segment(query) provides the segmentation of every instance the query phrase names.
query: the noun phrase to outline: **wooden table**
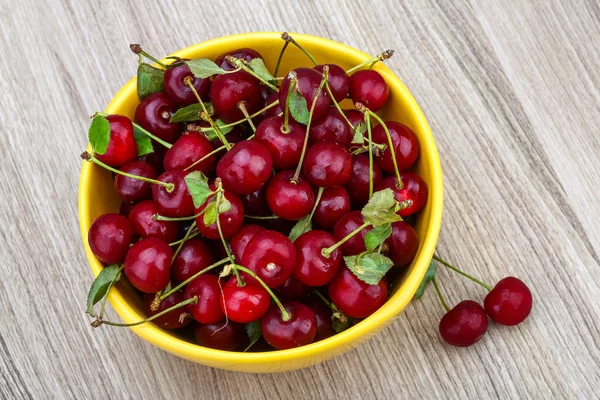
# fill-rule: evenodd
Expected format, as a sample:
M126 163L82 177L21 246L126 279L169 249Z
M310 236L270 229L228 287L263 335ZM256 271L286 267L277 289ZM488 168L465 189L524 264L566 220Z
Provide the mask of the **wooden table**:
M370 1L228 1L212 2L138 1L66 1L4 0L0 10L0 223L0 398L115 398L271 399L282 398L473 398L595 398L600 384L600 195L600 4L597 0L511 1L374 0ZM92 329L84 312L85 295L92 278L82 247L78 226L77 195L81 151L85 146L89 114L102 109L134 72L136 61L127 44L139 41L158 56L206 39L244 31L303 31L337 40L374 54L391 46L397 53L388 63L405 82L424 110L437 140L444 170L446 205L438 252L492 283L510 273L529 283L536 298L532 317L519 327L508 328L491 325L487 336L473 348L459 349L442 344L436 328L443 311L432 290L412 305L387 329L359 348L322 365L291 373L256 375L226 372L193 364L158 350L126 329ZM485 293L472 283L442 269L439 277L450 302L468 298L482 300Z

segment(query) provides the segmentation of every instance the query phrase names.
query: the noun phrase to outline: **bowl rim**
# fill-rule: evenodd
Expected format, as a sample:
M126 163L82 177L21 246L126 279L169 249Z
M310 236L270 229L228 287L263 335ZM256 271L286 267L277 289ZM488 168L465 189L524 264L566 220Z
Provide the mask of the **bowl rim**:
M272 362L281 362L306 358L325 352L334 348L349 349L353 342L361 343L371 337L370 333L392 321L411 301L424 276L435 249L441 225L443 206L443 181L440 161L436 145L427 120L411 93L401 80L383 63L377 63L374 68L385 76L389 85L390 79L408 103L427 139L419 146L431 155L431 171L432 181L428 188L431 205L427 231L419 252L415 258L412 272L406 276L401 286L377 311L354 326L329 338L308 345L293 349L251 353L218 350L204 347L178 338L152 324L143 324L130 328L143 339L171 353L187 359L196 361L200 359L216 363L227 363L233 366L241 364L264 364ZM89 178L93 165L84 161L82 167L79 186L78 203L81 234L88 260L95 277L103 268L102 264L92 253L87 240L87 228L92 223L89 219L89 202L86 194ZM174 52L171 56L183 56L187 53L201 51L202 47L222 43L236 43L247 38L260 39L272 39L273 35L280 36L282 32L253 32L226 36L205 41ZM367 60L370 55L347 45L328 39L306 34L292 33L295 39L301 42L328 48L338 52L351 53ZM111 290L108 299L113 308L122 320L128 323L143 319L126 300L120 290ZM113 113L123 105L130 94L136 91L136 76L117 92L105 110L106 113ZM170 62L164 58L160 61Z

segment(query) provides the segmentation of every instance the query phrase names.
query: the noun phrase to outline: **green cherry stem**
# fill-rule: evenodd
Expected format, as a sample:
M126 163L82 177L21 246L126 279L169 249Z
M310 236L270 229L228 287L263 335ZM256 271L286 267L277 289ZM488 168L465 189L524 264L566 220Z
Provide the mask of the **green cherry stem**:
M264 288L269 294L273 300L281 310L282 318L283 321L288 321L292 318L280 301L275 295L271 289L265 284L261 278L257 276L254 272L240 265L234 264L233 269L234 271L238 270L244 272L252 277L258 281Z
M435 277L434 276L432 280L437 294L437 295L443 307L445 308L446 312L450 311L450 309L446 302L438 284L437 278Z
M182 217L168 217L157 214L153 214L153 220L156 221L174 221L172 222L188 221L193 220L202 215L206 212L207 207L206 207L198 213L192 216Z
M493 288L489 285L479 279L476 278L453 266L435 254L434 253L433 258L434 259L446 267L463 276L482 286L488 290L490 292Z
M280 52L277 62L274 72L274 76L277 76L280 66L283 56L289 44L289 40L285 40L285 36L289 36L287 32L284 32L281 36L285 41L283 46Z
M130 44L130 47L131 51L140 56L143 56L149 59L162 67L162 68L167 69L167 65L166 65L159 60L147 53L143 50L140 44Z
M279 89L268 81L256 73L249 67L245 63L242 59L238 58L229 55L225 56L225 60L229 62L230 64L242 69L243 70L253 76L257 79L263 84L267 86L278 93Z
M318 190L316 199L308 218L306 221L305 225L303 226L302 231L305 232L305 230L309 222L311 221L321 199L324 189L324 187L319 187Z
M225 145L223 145L205 155L198 160L189 166L183 169L185 170L182 171L187 171L192 168L204 161L211 156L223 150L227 149Z
M318 64L313 56L306 50L297 42L286 32L285 31L282 35L282 39L286 41L286 42L290 42L303 52L313 63L316 67Z
M363 229L367 227L372 224L365 222L360 226L333 245L327 248L322 249L322 252L321 252L324 257L330 257L331 253L361 231Z
M229 258L225 258L209 266L198 272L170 290L162 294L157 298L160 299L158 306L160 302L185 286L192 281L205 273L218 267L231 261ZM156 305L156 310L158 307Z
M245 215L246 218L260 220L268 220L279 219L279 217L275 215L267 216L261 216Z
M156 136L140 126L140 125L132 121L131 121L135 129L136 129L152 139L158 143L169 149L173 146L171 144ZM110 114L98 112L93 115L96 116L101 116L105 117L109 115Z
M290 82L285 104L284 111L284 123L280 130L282 133L286 134L290 133L289 124L289 115L290 113L289 106L292 93L298 83L296 73L292 71L289 75L290 79Z
M374 188L373 173L373 149L372 134L370 114L366 113L365 116L366 123L368 136L368 142L369 164L369 200L373 195Z
M373 64L374 64L380 61L383 61L390 58L394 53L394 50L387 50L382 53L363 62L347 70L346 73L348 75L357 70L367 65L371 64L371 68Z
M392 140L391 135L384 121L375 113L367 109L366 108L367 113L375 118L382 126L386 134L388 140L388 144L393 163L396 177L397 177L397 185L398 189L402 189L404 187L399 170L397 164L395 151Z
M253 132L256 132L256 128L253 122L251 117L248 112L245 103L245 101L241 101L243 102L238 103L237 107L243 114L246 120L250 126Z
M325 87L329 96L332 101L333 104L336 108L340 114L353 131L354 131L355 127L349 120L346 115L341 108L339 104L339 103L334 100L334 97L329 84L328 81L325 83Z
M199 235L200 235L199 231L195 230L192 234L191 233L189 237L175 241L176 242L169 243L169 246L173 246L178 245Z
M279 105L279 100L274 101L274 102L269 104L262 109L250 115L250 118L254 118L258 116L264 112L270 109ZM233 127L242 123L246 122L246 118L224 125L220 125L220 129ZM202 132L208 132L213 130L213 128L211 127L203 127L198 129Z
M196 227L196 221L194 221L190 226L186 232L184 236L183 240L179 245L174 253L173 252L172 263L173 263L176 258L181 250L186 240L188 240L192 232Z
M226 242L222 232L220 221L220 211L219 211L222 200L223 194L222 183L218 177L216 181L217 186L217 190L215 202L216 212L216 224L222 244L231 262L231 263L235 263L235 259L230 250Z

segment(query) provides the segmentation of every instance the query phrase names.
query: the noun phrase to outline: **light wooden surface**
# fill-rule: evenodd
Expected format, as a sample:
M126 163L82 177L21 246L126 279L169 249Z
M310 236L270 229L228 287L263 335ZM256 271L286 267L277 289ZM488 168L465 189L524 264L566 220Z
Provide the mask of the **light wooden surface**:
M600 193L600 3L596 0L444 1L440 0L304 1L78 1L0 0L0 398L138 399L389 398L536 398L597 398L600 384ZM374 54L391 46L397 53L388 63L413 92L429 120L437 140L444 170L446 203L439 253L492 283L510 273L529 283L535 296L533 315L524 325L513 328L491 326L487 336L473 348L457 349L442 344L436 328L443 311L431 290L374 339L353 351L317 367L269 376L225 372L189 363L156 349L125 329L92 329L84 312L85 295L92 278L83 250L77 220L78 155L85 146L89 114L104 108L116 91L134 74L136 62L127 45L137 41L159 56L200 41L233 33L271 30L304 32L335 39ZM482 300L484 293L473 284L441 270L440 279L451 303L467 298Z

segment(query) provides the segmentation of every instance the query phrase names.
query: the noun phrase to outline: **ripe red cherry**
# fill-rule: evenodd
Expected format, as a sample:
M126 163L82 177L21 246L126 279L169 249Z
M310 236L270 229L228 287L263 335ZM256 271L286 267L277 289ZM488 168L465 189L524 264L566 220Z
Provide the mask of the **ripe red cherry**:
M350 199L345 189L340 186L324 189L324 190L320 201L315 210L313 217L314 222L321 227L327 229L332 228L341 217L349 212L351 208Z
M132 246L129 250L125 258L124 265L124 271L130 283L137 289L145 293L155 293L165 288L169 282L170 267L173 254L171 249L165 241L157 238L143 238Z
M123 201L129 203L136 203L151 197L152 191L152 185L151 183L117 174L114 180L114 187L116 192ZM133 175L152 179L156 179L156 170L148 163L143 161L133 160L124 165L120 170L123 172Z
M316 334L314 341L315 342L325 339L332 336L337 332L333 329L332 318L332 312L329 307L325 305L322 301L318 300L313 300L306 305L315 313L317 325Z
M127 217L128 217L135 204L129 203L121 203L119 211L119 214L124 216Z
M290 131L289 133L282 133L282 129L284 125L284 121L283 117L274 116L276 117L270 117L264 120L257 126L255 134L255 141L264 145L268 150L272 158L274 168L279 169L295 168L300 159L306 132L303 126L292 121L288 124Z
M292 71L296 74L298 83L294 87L304 98L306 100L308 109L311 109L314 99L317 94L323 75L315 69L307 68L297 68ZM318 120L326 112L327 108L330 104L331 100L327 94L326 89L322 87L313 112L313 120ZM282 82L280 87L279 96L280 105L282 109L285 109L285 105L287 100L290 83L289 73Z
M380 110L387 102L390 92L389 88L383 77L377 72L373 70L362 70L357 72L356 72L350 76L350 86L349 90L353 103L361 103L373 112Z
M322 250L334 245L337 241L334 237L325 231L317 230L312 230L301 235L293 242L296 249L296 265L293 272L294 277L308 286L316 287L327 284L335 275L339 267L342 260L342 253L339 248L335 249L328 258L322 254Z
M169 217L184 217L194 215L194 204L184 179L187 173L179 170L173 170L164 173L158 177L159 182L172 183L175 188L170 192L163 186L155 184L152 188L153 199L157 203L161 215Z
M281 300L294 300L298 301L302 299L307 296L311 288L309 287L297 279L293 275L282 284L282 285L277 288L278 295Z
M394 147L396 160L399 171L403 171L409 169L415 162L419 154L420 147L419 146L418 138L410 128L400 123L391 121L385 123L392 139L392 143ZM376 157L377 164L385 171L392 173L395 171L390 149L387 146L384 151L379 153ZM372 138L374 143L389 145L389 141L382 125L378 125L372 131Z
M466 300L459 303L442 317L439 324L439 330L440 334L445 341L453 346L462 347L467 347L472 345L481 339L487 331L488 323L487 315L482 307L474 301L470 300Z
M151 165L155 169L156 175L160 175L163 171L164 173L163 166L163 159L166 152L166 148L160 145L154 145L154 152L146 154L142 156L137 157L137 161L143 161Z
M231 209L218 215L219 221L224 238L230 238L241 228L244 218L244 211L242 203L236 195L228 191L224 191L224 197L231 203ZM208 226L204 222L204 215L200 215L196 219L198 230L206 238L215 240L220 238L218 228L216 222ZM196 214L203 210L209 203L213 199L210 197L200 208L196 209Z
M311 124L309 135L311 142L315 143L320 141L333 142L346 147L350 147L353 137L353 133L350 127L336 107L330 106L320 119Z
M226 318L220 306L222 289L217 276L209 274L204 274L190 282L186 287L184 293L185 300L198 296L198 300L197 304L188 304L187 309L195 320L204 324L210 324L218 322Z
M342 267L328 285L328 293L331 300L342 312L348 316L355 318L365 318L372 314L384 304L387 299L388 294L388 290L384 280L382 280L376 285L371 285L359 280L348 268Z
M244 252L249 241L257 234L267 230L262 226L253 224L249 224L243 226L231 239L229 244L231 248L232 253L237 261L237 262L241 262L243 257Z
M277 173L270 181L267 186L266 192L267 202L273 213L282 218L288 220L298 220L307 215L311 211L315 201L313 188L310 185L301 175L297 182L290 182L295 172L292 170L284 170Z
M167 94L163 92L157 92L149 95L143 99L136 109L135 116L135 121L143 128L160 138L172 144L180 134L180 123L171 123L170 119L173 113L177 110L176 106Z
M196 324L194 331L195 337L199 344L202 346L219 350L228 351L232 351L238 348L243 343L247 341L247 337L244 325L230 321L221 321L213 324Z
M88 241L90 248L96 257L101 261L107 264L115 264L123 261L129 249L129 245L133 234L133 230L131 225L127 218L119 214L104 214L97 218L90 227L88 234Z
M268 230L257 234L251 239L247 245L242 258L242 265L254 272L265 284L271 288L277 287L283 284L291 275L296 263L296 251L294 245L287 237L280 233L275 231Z
M489 292L485 298L484 303L485 310L492 320L503 325L511 326L519 324L525 320L531 312L532 306L532 295L527 285L517 278L513 277L508 277L499 281L493 289Z
M168 96L176 103L182 106L186 106L197 103L197 98L189 86L184 80L188 77L193 77L192 83L198 94L203 100L207 101L210 87L210 79L206 78L194 78L193 74L187 65L182 64L175 67L169 68L165 72L163 82L163 87Z
M119 167L135 159L138 153L138 148L134 138L134 132L132 123L130 119L121 115L110 115L105 117L109 122L110 130L110 134L108 146L106 151L103 155L97 154L94 157L106 164L115 167Z
M233 122L244 118L244 115L237 105L244 101L248 113L252 114L263 108L263 103L259 81L247 72L243 71L216 76L211 87L211 98L215 113L219 118L226 122Z
M302 168L304 174L311 184L321 187L343 186L350 177L352 170L352 158L348 150L344 147L333 143L321 141L312 145L308 148Z
M277 105L267 110L263 113L264 118L273 117L273 116L277 116L283 112L283 110L280 103ZM272 92L267 98L265 106L269 106L268 105L273 103L278 100L279 100L279 93L277 92Z
M329 67L328 78L328 83L332 93L335 101L339 103L347 96L349 88L350 83L350 79L343 68L338 65L334 64L324 64L315 66L314 69L323 74L323 67L326 65Z
M369 155L360 154L353 156L352 171L349 179L345 186L346 189L354 207L361 208L366 204L369 198L369 182L370 180ZM375 189L382 179L382 172L373 159L373 171L372 175L373 179L373 186Z
M227 284L223 289L223 300L220 304L223 312L230 320L240 323L247 323L255 321L261 318L267 311L270 305L270 297L268 293L262 286L248 282L243 287L237 286L237 280L232 284Z
M360 211L353 211L343 215L334 226L333 230L333 234L337 241L339 241L358 228L364 223L364 218ZM345 256L355 255L360 253L366 251L364 240L366 233L372 229L372 226L368 226L345 242L341 247L342 251Z
M152 323L164 329L169 329L169 330L181 328L189 324L190 320L186 314L185 308L182 307L171 311L153 320ZM152 311L151 307L156 295L153 293L146 293L144 296L144 306L145 314L149 317L153 316L184 301L183 292L178 290L163 300L156 311Z
M215 262L214 256L208 246L202 239L197 238L193 238L187 240L182 246L180 251L173 261L171 268L171 277L174 282L178 284L183 282L197 273L206 268Z
M377 185L375 190L378 191L388 188L392 189L394 191L395 199L399 202L409 201L409 206L398 211L398 214L403 217L406 217L422 209L426 203L428 198L428 189L426 184L420 176L412 172L403 172L401 175L402 182L404 186L403 189L398 189L397 184L397 178L394 176L390 176L384 179Z
M404 267L410 264L414 258L418 250L419 242L417 234L413 227L408 223L404 221L400 221L392 223L392 232L390 236L386 241L389 248L388 255L393 262L395 267Z
M212 143L202 134L194 131L190 131L180 137L166 153L164 159L164 168L166 171L175 170L183 170L187 168L197 161L204 157L214 150ZM211 155L204 160L187 171L188 173L192 171L200 171L208 175L212 170L215 164L215 156Z
M231 64L224 58L229 55L233 57L241 59L249 63L252 59L259 58L263 58L261 54L255 50L248 48L242 48L221 54L215 61L218 66L227 71L231 71L237 68Z
M262 188L254 192L246 194L239 196L244 208L246 215L261 216L270 213L267 202L266 197L266 188L262 186Z
M261 329L263 336L270 345L279 350L294 348L306 345L312 343L316 335L316 330L317 326L316 317L313 311L305 305L297 302L285 302L284 307L291 317L289 321L283 321L281 311L277 305L271 306L261 321Z
M348 119L351 124L355 127L360 123L364 123L364 114L355 109L344 109L346 110L342 110Z
M222 181L224 188L238 194L245 194L257 191L267 182L271 175L273 166L271 156L267 148L261 144L254 141L243 141L234 145L221 159L217 165L217 175Z
M158 206L153 200L148 200L139 203L133 207L128 217L135 232L143 237L153 237L161 239L168 243L174 242L177 238L178 234L178 223L175 221L164 221L154 220L154 216L160 212Z

